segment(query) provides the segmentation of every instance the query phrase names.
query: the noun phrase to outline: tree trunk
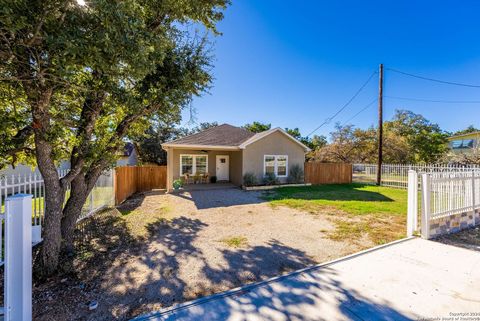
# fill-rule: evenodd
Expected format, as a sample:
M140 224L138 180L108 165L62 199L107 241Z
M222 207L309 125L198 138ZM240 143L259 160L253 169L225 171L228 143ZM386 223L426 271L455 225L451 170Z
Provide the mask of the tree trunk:
M70 196L63 210L63 215L61 225L62 235L64 243L63 250L67 253L73 253L74 248L73 244L74 238L74 232L77 221L81 214L82 209L91 190L89 190L87 185L85 181L84 174L82 173L75 177L71 183L71 191Z
M44 180L45 186L45 215L43 223L43 242L41 252L41 262L42 268L40 273L46 276L50 275L57 269L61 247L61 223L62 212L66 189L61 185L56 167L51 158L52 146L40 139L36 138L36 150L38 166Z
M71 191L70 196L63 210L63 215L61 225L62 235L64 243L64 250L67 253L73 253L74 247L73 240L74 242L74 232L77 221L81 214L84 205L88 196L94 187L96 182L102 171L101 170L102 167L98 167L86 174L82 173L76 176L71 183Z

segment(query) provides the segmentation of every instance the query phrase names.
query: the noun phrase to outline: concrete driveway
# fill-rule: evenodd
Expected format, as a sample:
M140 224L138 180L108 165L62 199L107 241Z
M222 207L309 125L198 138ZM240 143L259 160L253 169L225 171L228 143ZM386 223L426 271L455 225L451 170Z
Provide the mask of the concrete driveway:
M295 272L287 275L182 304L135 319L136 320L230 320L388 320L416 320L420 319L469 320L460 316L480 316L480 252L416 238L394 243L331 262Z

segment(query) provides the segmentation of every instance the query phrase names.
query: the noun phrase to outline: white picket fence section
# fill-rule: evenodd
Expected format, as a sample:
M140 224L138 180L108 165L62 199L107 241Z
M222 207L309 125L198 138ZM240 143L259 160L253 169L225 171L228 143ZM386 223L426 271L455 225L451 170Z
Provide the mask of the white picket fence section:
M480 165L463 165L441 164L382 164L382 176L381 185L391 187L404 189L408 189L408 172L412 170L418 173L448 173L469 172L476 171L480 172ZM377 164L353 164L353 181L368 184L376 184Z
M464 228L462 225L469 227L480 223L478 220L479 215L475 213L480 210L480 171L470 168L470 171L463 169L453 172L437 172L421 173L411 170L408 177L408 204L407 227L407 235L410 236L420 229L422 237L428 238ZM433 222L436 222L437 229L433 228L433 236L431 227ZM421 220L421 226L419 229L418 222L419 216ZM444 225L443 229L438 226Z
M33 172L28 174L18 175L0 175L0 266L4 264L4 289L5 307L0 310L0 315L3 315L5 320L14 321L19 320L26 321L32 319L32 247L41 241L41 228L45 213L45 191L44 180L38 172ZM110 170L99 177L83 208L79 221L91 215L103 207L114 205L114 171ZM69 171L62 169L59 173L61 178ZM67 189L67 200L71 189Z

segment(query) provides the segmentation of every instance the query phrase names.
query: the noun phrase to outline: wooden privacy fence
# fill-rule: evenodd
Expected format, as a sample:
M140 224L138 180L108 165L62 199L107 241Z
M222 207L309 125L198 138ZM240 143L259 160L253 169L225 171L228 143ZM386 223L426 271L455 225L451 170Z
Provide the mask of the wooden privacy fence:
M154 189L166 189L167 171L167 166L126 166L124 167L117 167L115 170L116 179L115 180L115 203L119 204L133 194L139 192L148 191Z
M352 164L336 163L307 162L306 162L304 167L305 175L305 182L313 184L341 184L352 183Z

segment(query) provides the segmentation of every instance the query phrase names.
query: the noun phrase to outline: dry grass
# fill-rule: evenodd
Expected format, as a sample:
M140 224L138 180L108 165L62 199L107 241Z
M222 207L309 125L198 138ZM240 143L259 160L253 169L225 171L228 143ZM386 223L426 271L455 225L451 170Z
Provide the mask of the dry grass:
M234 236L236 237L225 238L219 241L230 247L235 248L237 248L244 247L248 245L248 239L242 236Z

